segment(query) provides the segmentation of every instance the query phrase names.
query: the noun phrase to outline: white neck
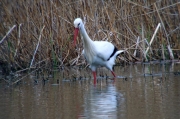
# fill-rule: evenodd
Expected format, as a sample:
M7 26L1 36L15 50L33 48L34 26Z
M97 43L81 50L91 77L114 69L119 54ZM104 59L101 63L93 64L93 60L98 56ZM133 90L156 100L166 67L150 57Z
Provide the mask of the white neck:
M86 58L90 64L91 63L93 62L93 59L96 54L95 50L96 51L94 44L94 43L89 37L84 27L84 25L82 25L80 29L81 34L83 38L82 38L84 50L85 52Z

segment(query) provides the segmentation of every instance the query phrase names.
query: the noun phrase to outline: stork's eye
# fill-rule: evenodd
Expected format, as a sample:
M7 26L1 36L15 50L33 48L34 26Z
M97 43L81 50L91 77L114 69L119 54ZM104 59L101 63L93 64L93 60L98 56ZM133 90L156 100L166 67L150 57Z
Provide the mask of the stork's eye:
M81 23L78 23L78 27L80 24Z

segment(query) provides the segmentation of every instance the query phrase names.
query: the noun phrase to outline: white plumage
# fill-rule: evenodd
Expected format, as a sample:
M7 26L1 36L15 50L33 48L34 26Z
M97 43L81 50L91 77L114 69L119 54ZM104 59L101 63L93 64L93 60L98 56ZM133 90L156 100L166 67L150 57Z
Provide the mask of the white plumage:
M75 32L74 37L74 41L76 44L76 40L78 33L79 30L81 34L83 38L82 37L83 45L84 49L83 52L82 52L90 66L91 69L93 73L94 79L94 83L96 83L96 70L97 66L103 66L110 70L115 78L115 75L112 69L114 64L115 64L115 60L117 55L123 52L124 52L124 50L120 50L118 51L116 47L111 43L106 41L92 41L89 37L84 27L84 25L81 19L80 18L76 18L74 21Z

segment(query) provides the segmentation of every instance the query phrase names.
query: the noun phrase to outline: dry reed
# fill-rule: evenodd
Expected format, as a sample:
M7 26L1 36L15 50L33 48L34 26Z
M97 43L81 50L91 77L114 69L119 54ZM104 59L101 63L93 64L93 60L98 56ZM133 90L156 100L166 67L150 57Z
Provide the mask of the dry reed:
M180 3L178 0L154 1L156 0L148 1L144 1L140 2L139 0L130 1L122 0L75 0L48 0L44 1L40 0L25 0L11 1L8 0L0 2L0 23L0 62L4 62L8 63L9 67L18 70L22 70L29 67L40 67L42 66L51 68L66 65L81 65L83 61L81 58L82 44L79 36L77 48L72 47L73 39L73 22L75 18L80 17L86 21L85 27L86 27L88 33L93 40L107 40L115 45L120 49L126 49L127 51L123 56L125 61L131 62L138 61L164 59L176 59L180 57L180 31L179 27L180 19ZM160 22L162 27L154 36L152 35ZM148 45L152 37L153 37L153 42L152 44ZM151 52L147 52L150 47Z

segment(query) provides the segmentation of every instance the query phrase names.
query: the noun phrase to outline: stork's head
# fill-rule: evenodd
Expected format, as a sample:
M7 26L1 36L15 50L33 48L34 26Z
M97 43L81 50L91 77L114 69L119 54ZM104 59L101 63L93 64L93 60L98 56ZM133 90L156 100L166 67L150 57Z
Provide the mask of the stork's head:
M74 34L74 45L76 45L76 41L78 34L79 30L83 24L82 19L80 18L76 18L74 21L74 25L75 29Z

